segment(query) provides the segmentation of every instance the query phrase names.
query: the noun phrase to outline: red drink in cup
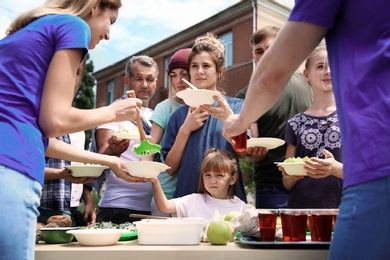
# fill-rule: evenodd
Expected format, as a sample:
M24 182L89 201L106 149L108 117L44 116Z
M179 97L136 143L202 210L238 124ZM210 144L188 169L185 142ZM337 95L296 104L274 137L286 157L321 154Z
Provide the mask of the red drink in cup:
M332 233L335 221L337 217L338 209L315 209L311 210L310 209L309 223L311 236L311 240L314 241L326 242L330 242L332 238Z
M307 212L305 211L293 210L281 209L282 233L283 231L283 241L287 242L296 241L306 241L307 214Z
M259 223L260 231L260 240L263 241L271 241L271 242L275 241L275 234L277 218L277 213L274 211L260 211L258 214Z
M235 141L234 150L238 152L243 152L247 150L247 133L245 132L237 136L232 137L233 140Z
M311 240L313 241L330 242L332 237L332 229L333 215L312 214L309 218L311 236Z

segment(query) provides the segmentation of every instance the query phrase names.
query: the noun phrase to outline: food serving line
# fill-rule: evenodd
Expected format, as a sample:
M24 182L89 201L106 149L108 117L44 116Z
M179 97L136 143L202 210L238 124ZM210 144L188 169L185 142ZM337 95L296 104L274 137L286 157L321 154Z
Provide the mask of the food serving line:
M132 260L139 259L184 259L188 260L195 259L252 259L256 258L267 259L328 259L331 237L324 239L317 240L321 237L319 231L328 228L327 233L331 236L332 224L334 220L334 210L330 209L318 215L326 218L330 225L323 225L321 229L312 229L316 209L309 215L310 225L313 232L307 233L306 228L308 216L307 210L291 209L283 209L281 215L281 226L277 227L283 231L283 239L275 236L276 220L273 224L273 238L269 240L265 239L267 227L263 227L260 221L260 234L263 228L263 237L253 236L245 236L239 235L236 239L236 232L231 233L232 242L224 243L208 243L202 242L201 236L204 231L204 222L202 218L180 218L156 219L150 218L134 222L137 230L118 229L114 228L79 229L63 228L59 230L42 230L43 241L38 241L35 248L35 260L80 258L85 259L123 259L130 256ZM261 216L276 216L275 210L259 210L259 221ZM60 241L54 237L62 237L65 233L67 241ZM212 237L207 232L207 237L210 242ZM71 242L74 236L78 242ZM298 224L297 220L302 221L303 225ZM47 240L51 236L54 240Z
M76 242L65 244L45 244L43 241L36 245L35 252L35 260L62 259L83 259L106 260L126 259L130 258L133 260L142 259L155 259L162 260L183 259L187 260L198 259L222 259L226 260L231 259L275 259L328 259L328 249L283 249L275 247L275 249L245 248L241 247L237 242L229 242L227 245L219 246L212 245L208 243L201 243L198 245L163 245L159 246L147 245L139 245L138 240L116 242L116 245L96 247L82 246Z

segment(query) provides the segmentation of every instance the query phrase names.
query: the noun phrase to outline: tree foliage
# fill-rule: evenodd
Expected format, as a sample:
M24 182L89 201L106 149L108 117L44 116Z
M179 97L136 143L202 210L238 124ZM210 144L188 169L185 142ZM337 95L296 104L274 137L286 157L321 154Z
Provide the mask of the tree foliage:
M93 61L89 59L89 55L88 53L86 59L86 64L79 90L73 102L73 106L80 109L93 109L95 106L95 95L93 89L95 85L95 79L92 75L94 68ZM85 149L88 149L90 144L92 131L90 130L86 130L85 133L86 138L85 143Z
M245 157L246 158L240 158L240 167L242 172L244 176L244 181L245 189L247 193L254 194L255 192L255 186L253 174L254 174L254 165L249 159Z

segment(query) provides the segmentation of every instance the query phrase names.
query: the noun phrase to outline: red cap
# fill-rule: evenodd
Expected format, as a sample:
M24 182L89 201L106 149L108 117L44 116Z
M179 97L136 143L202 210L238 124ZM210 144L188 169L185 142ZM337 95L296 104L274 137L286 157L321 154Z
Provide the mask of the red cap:
M174 53L168 65L168 73L170 73L173 69L180 68L187 69L188 59L189 53L191 52L191 48L187 48L185 49L181 49Z

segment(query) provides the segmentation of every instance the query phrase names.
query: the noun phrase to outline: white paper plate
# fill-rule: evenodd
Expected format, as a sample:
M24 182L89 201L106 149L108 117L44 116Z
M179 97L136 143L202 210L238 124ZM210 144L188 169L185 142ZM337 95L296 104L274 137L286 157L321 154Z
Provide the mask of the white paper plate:
M119 133L115 134L114 132L113 136L114 135L119 139L125 139L136 140L140 140L140 134L138 133ZM146 135L146 138L149 139L152 137L150 135Z
M69 166L64 167L71 170L72 170L72 175L75 177L99 177L105 169L107 169L110 167L99 165L71 165Z
M266 137L262 138L251 138L247 140L247 147L250 147L259 146L267 148L269 150L274 149L284 144L285 142L284 140L276 138L271 138Z
M147 178L156 177L162 172L166 171L166 170L171 168L165 164L157 162L149 161L128 161L123 163L123 166L126 168L130 175L138 177L143 177Z
M287 174L297 176L307 176L306 171L304 168L304 162L282 162L276 165L278 166L282 166L286 172Z
M176 96L182 99L188 106L193 107L198 107L201 105L206 104L210 105L214 103L215 102L213 98L213 96L221 96L221 95L218 91L214 91L203 89L193 90L195 89L187 89L176 93Z

